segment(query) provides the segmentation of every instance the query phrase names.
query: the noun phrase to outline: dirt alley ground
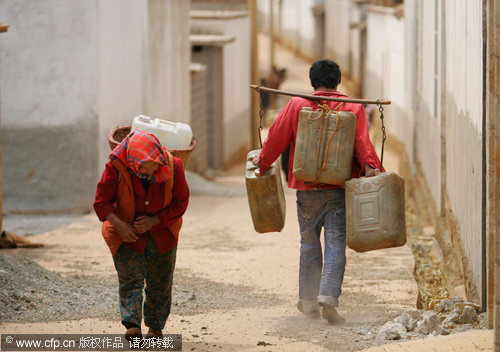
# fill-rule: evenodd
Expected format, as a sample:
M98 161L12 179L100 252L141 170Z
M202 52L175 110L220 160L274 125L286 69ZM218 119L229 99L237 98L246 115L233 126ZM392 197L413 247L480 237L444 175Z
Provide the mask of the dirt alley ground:
M183 350L212 351L354 351L369 345L382 343L368 332L414 305L417 289L411 277L413 259L410 249L406 247L360 254L348 250L348 261L340 311L348 320L344 325L332 326L321 320L311 320L302 316L295 307L298 289L298 261L299 241L294 192L290 190L286 191L287 219L285 228L282 233L258 234L254 232L245 196L234 197L192 196L178 248L173 312L166 326L166 333L183 333ZM34 250L22 249L10 250L6 253L25 255L49 270L68 276L99 279L116 286L116 276L111 257L100 235L100 224L92 213L77 222L36 236L36 240L45 243L46 247ZM28 323L0 323L0 333L119 333L123 330L118 317L118 305L116 300L116 306L109 309L115 312L107 318L53 322L49 315L44 322ZM243 168L239 167L218 181L229 186L244 187Z
M281 233L257 234L253 229L246 196L226 196L192 195L186 216L178 249L174 285L174 302L173 311L164 332L183 334L183 351L353 351L388 342L378 340L371 330L396 316L404 310L414 308L417 295L417 287L412 278L413 258L411 251L407 246L399 248L362 253L347 250L347 265L339 312L346 317L346 324L330 325L323 320L311 320L301 315L296 308L298 291L299 237L294 191L286 188L287 216L285 228ZM25 255L47 269L65 276L103 281L116 291L116 302L101 314L79 315L74 320L54 321L57 317L48 316L35 322L21 317L19 322L0 322L0 333L120 333L124 330L119 321L116 275L110 254L100 234L100 224L93 213L36 236L36 240L45 243L46 247L34 250L16 249L5 253ZM290 63L288 80L281 88L295 90L307 83L307 65L302 64L285 52L278 52L278 60ZM221 185L240 189L244 195L244 166L241 162L215 181ZM398 159L388 153L385 164L388 169L398 171ZM92 297L86 297L89 301L92 305Z

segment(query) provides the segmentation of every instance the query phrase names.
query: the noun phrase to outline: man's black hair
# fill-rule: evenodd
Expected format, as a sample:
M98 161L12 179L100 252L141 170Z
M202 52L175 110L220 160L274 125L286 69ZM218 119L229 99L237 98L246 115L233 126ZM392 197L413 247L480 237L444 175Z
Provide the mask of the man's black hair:
M310 80L312 86L315 90L321 87L332 89L335 89L341 81L341 72L338 64L331 60L327 59L325 59L314 62L310 68L309 75Z

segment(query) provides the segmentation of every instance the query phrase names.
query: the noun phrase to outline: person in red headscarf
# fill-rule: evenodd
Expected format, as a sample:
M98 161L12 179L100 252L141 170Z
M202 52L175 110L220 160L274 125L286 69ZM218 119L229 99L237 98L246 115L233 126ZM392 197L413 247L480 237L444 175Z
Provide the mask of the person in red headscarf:
M171 310L172 284L178 238L182 223L182 217L187 208L189 197L189 190L185 177L182 161L174 157L163 147L154 135L137 129L128 135L113 151L97 186L94 208L97 215L103 223L102 234L112 254L119 281L120 311L123 325L127 328L125 335L129 340L134 337L142 337L141 326L143 308L145 325L149 327L147 337L160 337ZM144 282L146 285L144 305L143 294Z

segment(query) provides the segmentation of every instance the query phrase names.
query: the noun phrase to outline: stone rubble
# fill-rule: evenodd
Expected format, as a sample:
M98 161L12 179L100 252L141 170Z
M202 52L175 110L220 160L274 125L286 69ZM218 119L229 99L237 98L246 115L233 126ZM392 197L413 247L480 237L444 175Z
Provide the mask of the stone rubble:
M413 339L428 336L448 335L455 332L459 332L474 329L487 329L487 316L485 312L480 314L480 306L471 302L464 302L462 298L458 297L454 297L449 299L442 299L436 303L433 310L408 310L382 326L378 331L378 338L386 340Z

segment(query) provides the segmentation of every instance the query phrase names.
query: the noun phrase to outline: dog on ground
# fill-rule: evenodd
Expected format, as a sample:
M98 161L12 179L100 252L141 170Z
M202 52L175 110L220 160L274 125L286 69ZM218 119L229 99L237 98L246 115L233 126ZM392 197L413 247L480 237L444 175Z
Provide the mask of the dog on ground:
M270 88L275 89L279 89L280 86L286 78L286 72L287 72L286 68L278 69L274 64L271 73L266 77L260 80L261 85ZM262 92L261 95L263 107L265 111L276 108L276 103L277 95L272 93L266 92Z
M25 237L16 235L10 232L3 231L0 235L0 249L13 248L36 248L45 246L41 243L35 243L28 240Z

